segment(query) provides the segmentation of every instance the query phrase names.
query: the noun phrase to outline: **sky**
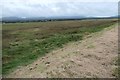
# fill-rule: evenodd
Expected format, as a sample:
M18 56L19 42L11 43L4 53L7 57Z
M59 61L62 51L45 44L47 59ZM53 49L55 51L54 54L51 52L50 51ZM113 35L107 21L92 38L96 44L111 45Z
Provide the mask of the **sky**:
M9 17L13 16L20 17L42 17L59 16L94 16L103 17L112 16L116 16L118 12L118 1L120 0L0 0L1 1L0 3L0 7L2 7L2 12L0 12L0 17Z

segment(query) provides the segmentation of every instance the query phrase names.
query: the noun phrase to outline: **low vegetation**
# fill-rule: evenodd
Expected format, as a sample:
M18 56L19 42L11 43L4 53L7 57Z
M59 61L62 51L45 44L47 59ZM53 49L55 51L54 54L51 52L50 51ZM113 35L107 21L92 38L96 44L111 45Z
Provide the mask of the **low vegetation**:
M21 23L9 23L3 24L3 46L2 44L3 50L3 58L2 56L3 62L3 74L7 74L8 73L17 67L26 65L32 62L39 57L43 56L52 50L61 47L65 44L69 42L74 41L82 40L85 35L88 35L92 33L100 31L105 28L116 23L116 20L108 19L109 20L103 19L99 20L89 20L67 21L63 21L45 22L39 22Z
M115 65L118 67L114 69L113 72L113 76L117 76L115 77L120 78L120 55L118 53L118 56L115 60Z

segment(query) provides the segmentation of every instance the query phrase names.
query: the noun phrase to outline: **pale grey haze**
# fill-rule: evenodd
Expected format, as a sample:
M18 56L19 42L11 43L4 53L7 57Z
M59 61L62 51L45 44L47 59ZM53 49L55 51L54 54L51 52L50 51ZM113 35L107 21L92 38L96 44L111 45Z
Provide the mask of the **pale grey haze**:
M101 17L113 16L117 15L118 11L118 1L120 0L2 0L0 4L0 7L2 7L2 12L0 17L8 17L12 16L21 17L42 17L59 16L95 16L99 17L103 16Z

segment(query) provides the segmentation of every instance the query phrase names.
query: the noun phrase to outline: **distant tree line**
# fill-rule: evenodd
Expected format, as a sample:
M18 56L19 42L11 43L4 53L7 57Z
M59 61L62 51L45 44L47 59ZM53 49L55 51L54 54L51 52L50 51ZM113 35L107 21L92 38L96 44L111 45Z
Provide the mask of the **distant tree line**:
M1 22L3 23L49 22L49 21L70 21L70 20L85 20L85 19L111 19L111 18L82 18L82 19L43 19L43 20L16 20L16 21L12 21L12 20L11 21L8 20L8 21L7 20L4 21L4 20L3 21L0 21ZM113 19L113 18L112 18Z

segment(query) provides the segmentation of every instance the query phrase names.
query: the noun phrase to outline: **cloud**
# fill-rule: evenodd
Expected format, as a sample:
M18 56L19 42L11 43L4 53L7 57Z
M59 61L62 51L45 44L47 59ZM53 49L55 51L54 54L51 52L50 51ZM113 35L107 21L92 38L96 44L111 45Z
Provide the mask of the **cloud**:
M1 2L3 3L1 4L0 4L2 7L2 13L3 13L2 15L3 17L10 16L28 17L32 17L49 16L73 16L77 15L92 16L110 16L117 15L117 6L118 6L117 4L118 0L104 0L106 1L102 0L91 0L93 1L89 0L75 0L77 1L73 0L5 0Z

